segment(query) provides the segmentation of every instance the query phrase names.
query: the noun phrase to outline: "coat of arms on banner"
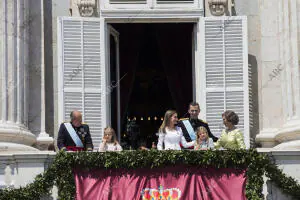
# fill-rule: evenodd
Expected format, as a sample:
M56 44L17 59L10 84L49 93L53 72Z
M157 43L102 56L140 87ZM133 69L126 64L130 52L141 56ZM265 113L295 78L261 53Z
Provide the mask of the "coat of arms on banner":
M162 185L161 187L160 185L159 189L147 188L143 189L141 193L142 199L143 200L179 200L181 196L181 191L177 188L175 188L163 189Z

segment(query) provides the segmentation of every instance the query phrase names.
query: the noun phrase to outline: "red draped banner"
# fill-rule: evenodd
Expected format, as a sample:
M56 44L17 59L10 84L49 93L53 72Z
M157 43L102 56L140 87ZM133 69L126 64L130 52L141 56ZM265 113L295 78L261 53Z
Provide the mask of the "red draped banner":
M76 187L76 199L79 200L241 200L246 199L245 194L245 187L246 183L245 170L227 169L198 168L193 166L169 166L164 168L146 169L98 169L90 171L74 170Z

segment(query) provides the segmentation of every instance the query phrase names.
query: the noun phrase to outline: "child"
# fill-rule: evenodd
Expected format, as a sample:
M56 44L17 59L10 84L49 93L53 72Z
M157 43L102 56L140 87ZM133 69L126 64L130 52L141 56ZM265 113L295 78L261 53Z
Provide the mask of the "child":
M101 145L100 143L99 151L122 151L122 148L118 142L117 139L114 129L109 126L104 129L104 133L102 141Z
M196 141L194 148L194 150L202 150L213 149L214 147L213 139L208 137L208 132L206 128L202 126L201 126L197 128Z

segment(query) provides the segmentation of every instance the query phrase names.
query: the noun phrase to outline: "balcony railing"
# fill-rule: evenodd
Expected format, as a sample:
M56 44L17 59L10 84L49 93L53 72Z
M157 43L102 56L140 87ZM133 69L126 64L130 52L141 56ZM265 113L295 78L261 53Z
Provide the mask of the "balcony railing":
M46 151L37 153L33 152L23 153L25 152L7 153L0 153L0 184L1 188L18 188L33 182L34 178L39 174L43 172L50 167L57 153ZM300 169L300 151L280 151L261 149L259 153L267 153L279 166L279 168L282 168L284 173L292 177L300 183L300 175L298 172ZM290 198L282 194L280 190L276 188L274 184L267 181L267 178L263 178L266 182L263 186L263 192L264 196L273 199L290 199ZM76 158L78 162L81 162L81 165L86 162L91 162L90 158L84 161L79 158L83 156L88 156L88 154L84 154L80 155L74 154L74 156L70 154L70 156L66 156L62 158ZM52 189L51 199L57 199L57 188ZM119 156L124 159L127 159L129 154L134 154L136 152L132 151ZM245 154L245 159L253 163L253 160L249 159L249 155L253 155L253 153ZM147 152L139 154L146 156L149 162L149 156ZM183 154L180 152L176 153L173 156L179 155L181 159ZM96 157L104 154L92 153ZM64 164L68 169L68 165L74 161ZM235 155L235 152L227 152L231 155ZM155 154L161 154L157 150ZM243 161L239 158L241 161L237 162L249 162L247 161ZM214 151L209 153L215 155ZM202 157L196 156L199 160ZM63 166L61 163L56 166ZM195 154L191 154L194 158ZM92 161L97 163L97 160ZM291 188L291 185L286 186ZM108 159L112 159L110 158L108 154ZM110 165L114 166L111 162ZM170 154L167 151L166 154ZM169 159L168 157L163 159ZM216 159L212 157L211 159Z

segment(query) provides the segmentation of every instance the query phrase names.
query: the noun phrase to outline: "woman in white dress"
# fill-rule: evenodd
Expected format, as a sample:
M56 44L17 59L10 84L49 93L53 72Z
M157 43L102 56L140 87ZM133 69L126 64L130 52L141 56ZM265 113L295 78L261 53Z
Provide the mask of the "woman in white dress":
M122 151L122 148L118 142L117 139L114 129L109 126L104 129L104 133L102 141L98 150L102 152L107 151Z
M159 129L159 137L157 147L158 150L181 150L181 148L180 144L182 144L182 146L186 148L189 147L194 146L195 141L187 142L185 139L182 132L181 128L176 126L178 119L177 112L173 110L168 110L165 114L163 122L160 128Z

